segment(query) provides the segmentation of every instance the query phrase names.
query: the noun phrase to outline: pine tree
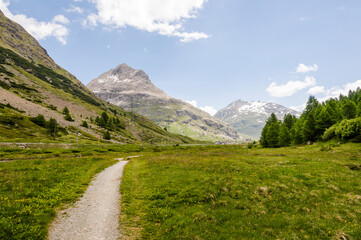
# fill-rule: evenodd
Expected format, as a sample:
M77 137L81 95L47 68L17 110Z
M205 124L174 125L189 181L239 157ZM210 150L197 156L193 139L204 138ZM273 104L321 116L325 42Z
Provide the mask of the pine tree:
M101 117L104 121L106 125L107 124L109 119L109 118L106 112L103 112L101 116Z
M288 130L291 130L293 126L295 121L295 117L294 116L290 114L286 114L284 117L283 123L287 126Z
M316 124L313 113L311 111L307 117L306 121L304 123L303 129L303 133L304 141L306 142L310 141L313 142L315 141L317 137L316 132Z
M279 147L279 134L280 126L278 121L277 121L270 124L266 134L268 147L274 148Z
M302 115L305 115L303 116L307 117L309 113L313 112L318 107L319 103L317 99L313 96L311 95L308 100L306 106L306 108Z
M317 131L317 135L319 136L323 135L324 131L330 127L334 124L330 112L332 109L328 106L325 107L324 106L321 112L316 119Z
M291 144L291 140L290 131L288 127L285 123L283 123L280 128L279 137L279 146L284 147L286 147L290 145Z
M264 127L261 134L260 142L263 148L264 147L269 147L268 138L268 130L269 128L272 123L278 123L278 120L275 114L273 113L272 113L269 118L268 118Z
M83 121L81 125L83 127L88 128L89 127L87 122L85 121Z
M63 113L64 117L65 120L70 121L74 121L71 116L69 111L67 107L65 106L62 113Z
M348 99L344 99L341 105L341 109L344 119L351 119L356 117L356 106L355 102L352 101Z
M261 136L260 139L260 145L261 143L262 147L266 148L264 147L268 147L267 137L267 133L269 125L270 124L266 124L262 130Z
M277 122L278 122L278 120L275 114L273 112L268 119L267 122L267 123L271 124Z
M110 132L108 131L106 131L103 136L103 139L108 140L112 139L111 138Z
M46 119L45 121L44 115L40 114L38 116L32 119L33 122L38 125L42 127L45 127L46 125Z
M302 125L303 127L303 123L302 120L298 120L294 125L293 130L292 129L293 134L292 139L293 143L298 145L304 143L303 130Z
M326 109L327 107L331 109L328 109L328 110L331 115L333 124L340 122L342 119L341 108L340 110L339 102L337 100L333 99L329 99L326 103ZM332 109L332 111L329 110Z
M66 115L65 113L64 119L68 121L74 121L69 113L69 111Z
M100 117L98 121L98 125L101 127L105 128L106 127L106 123L103 117Z
M67 107L65 106L62 113L65 115L70 113L69 112L69 111Z
M58 129L57 125L57 121L53 118L50 118L48 125L49 132L54 136L54 140L55 140Z

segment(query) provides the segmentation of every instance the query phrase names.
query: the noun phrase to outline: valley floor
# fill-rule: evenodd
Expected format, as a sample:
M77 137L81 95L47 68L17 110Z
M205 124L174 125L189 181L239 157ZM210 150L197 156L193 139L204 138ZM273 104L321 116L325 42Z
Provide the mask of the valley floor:
M56 147L37 146L32 149L20 149L16 147L1 147L0 154L1 159L12 159L12 162L0 162L0 239L46 239L49 225L55 218L55 212L76 201L86 190L93 176L117 162L116 158L123 157L130 161L125 167L120 192L122 196L121 210L119 220L121 233L124 239L360 239L361 233L361 177L361 144L326 144L276 149L249 148L243 145L219 146L138 146L134 145L72 146L67 150ZM109 194L100 194L99 198L107 199ZM93 231L98 226L83 226ZM135 155L143 155L138 158L127 158Z
M323 146L319 145L276 149L249 149L244 146L211 146L188 148L180 147L160 152L145 154L141 158L130 161L126 168L121 188L122 198L122 210L121 223L123 234L131 239L361 239L361 144L331 145Z

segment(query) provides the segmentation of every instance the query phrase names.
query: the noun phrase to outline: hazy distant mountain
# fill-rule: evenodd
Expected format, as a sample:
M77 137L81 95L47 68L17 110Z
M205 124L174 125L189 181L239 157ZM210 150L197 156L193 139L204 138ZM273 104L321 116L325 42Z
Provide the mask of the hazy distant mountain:
M290 113L294 115L299 115L300 113L296 111L283 106L278 104L266 102L255 101L251 102L240 100L238 100L233 102L225 108L220 110L216 113L214 117L228 123L233 126L242 137L257 139L260 137L261 133L266 121L271 114L271 113L275 113L278 119L282 119L286 114Z
M125 64L121 64L115 68L101 75L92 81L86 86L101 98L111 103L121 107L127 110L136 112L149 118L162 127L173 133L181 134L195 139L215 141L216 140L236 140L240 138L234 128L223 122L214 118L207 113L187 103L169 96L151 82L148 75L143 70L136 70Z

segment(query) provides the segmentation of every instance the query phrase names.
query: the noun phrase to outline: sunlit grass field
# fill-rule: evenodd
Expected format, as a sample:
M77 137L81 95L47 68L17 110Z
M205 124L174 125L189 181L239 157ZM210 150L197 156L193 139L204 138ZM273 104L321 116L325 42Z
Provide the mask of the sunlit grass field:
M122 198L122 215L120 219L123 234L129 239L361 239L361 144L328 145L323 146L319 145L276 149L249 149L244 146L230 146L180 147L152 153L144 153L141 158L132 159L126 167L121 188Z
M131 158L125 170L121 187L122 201L121 230L126 239L361 239L361 145L351 144L329 144L277 149L262 149L255 147L250 149L246 146L171 146L165 147L125 145L107 145L67 146L63 149L55 146L36 146L26 149L11 147L0 147L0 159L16 161L0 162L0 239L46 239L48 225L54 219L56 210L74 202L85 190L94 175L115 162L114 158L141 154L141 158Z
M143 148L131 145L127 146L112 145L104 146L66 146L70 149L62 149L58 147L40 146L44 149L38 148L21 149L13 147L0 147L0 158L13 161L0 162L0 239L3 240L7 239L11 240L18 239L46 239L47 233L47 226L54 218L57 210L75 201L83 194L94 175L116 162L115 158L125 157L133 151L138 151Z

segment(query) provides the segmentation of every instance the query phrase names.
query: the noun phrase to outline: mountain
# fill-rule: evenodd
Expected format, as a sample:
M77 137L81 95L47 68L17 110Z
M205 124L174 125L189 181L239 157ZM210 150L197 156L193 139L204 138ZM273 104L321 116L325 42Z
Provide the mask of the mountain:
M162 127L173 133L184 135L198 140L215 141L231 141L238 140L239 136L235 130L227 124L214 118L207 113L187 103L169 96L163 91L155 86L150 80L148 75L144 71L134 69L125 64L122 64L101 75L92 81L86 86L101 98L113 104L121 107L129 111L133 111L149 118Z
M278 119L283 119L284 116L289 113L297 116L301 113L278 104L266 102L254 101L250 102L241 100L238 100L233 102L225 108L220 110L216 113L214 117L218 119L228 123L234 127L240 135L246 138L259 139L262 130L264 126L266 121L271 114L271 113L275 113Z
M137 114L127 112L123 109L110 104L100 99L83 85L76 77L59 66L51 59L44 48L28 33L18 24L12 21L0 11L0 141L19 141L24 142L49 141L72 142L76 141L76 134L84 142L96 142L103 141L103 137L109 130L111 141L122 143L137 143L141 142L156 143L172 143L195 142L191 139L170 133L161 128L150 120ZM49 121L52 117L58 123L58 131L52 132L54 124ZM65 106L69 113L64 113Z

